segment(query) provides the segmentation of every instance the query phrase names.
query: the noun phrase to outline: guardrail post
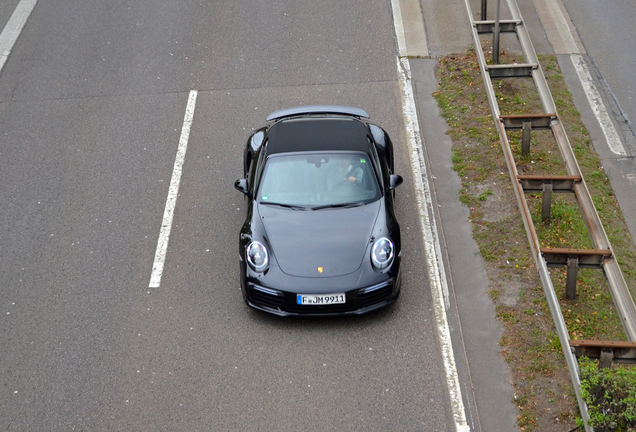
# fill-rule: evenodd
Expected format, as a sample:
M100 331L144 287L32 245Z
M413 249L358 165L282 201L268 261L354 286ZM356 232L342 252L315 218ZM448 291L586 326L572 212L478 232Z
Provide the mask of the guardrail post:
M500 0L496 0L496 12L494 32L493 47L493 63L498 65L499 61L499 44L500 28L499 24L500 18Z
M568 256L567 265L566 295L566 298L571 300L576 298L576 285L578 270L579 259L578 256Z
M553 186L552 182L547 181L543 183L542 202L542 219L545 221L549 221L551 218L551 201Z
M612 362L614 358L614 353L612 349L608 348L602 348L601 353L599 361L599 367L602 368L607 368L611 367Z
M487 0L482 0L481 5L481 20L483 21L487 20Z
M530 152L530 144L531 136L532 124L531 120L524 120L522 124L522 155L527 156Z

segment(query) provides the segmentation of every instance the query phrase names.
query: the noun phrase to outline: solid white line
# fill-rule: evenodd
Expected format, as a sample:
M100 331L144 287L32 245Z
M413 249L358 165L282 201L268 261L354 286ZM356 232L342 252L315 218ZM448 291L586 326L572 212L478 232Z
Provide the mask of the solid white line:
M559 35L562 44L567 53L578 53L578 47L568 25L568 21L559 6L555 0L544 0L544 3L551 18L550 22L544 24L544 26L549 25L551 29L556 31Z
M197 90L191 90L189 95L180 138L165 208L151 276L149 286L151 288L157 288L160 286L173 218L174 211L178 194L183 165L187 148L189 136L193 118L197 95Z
M17 6L8 22L0 35L0 69L1 71L14 45L29 17L37 2L37 0L21 0Z
M391 3L393 12L394 24L397 38L399 57L406 56L406 45L405 34L401 11L400 0L391 0Z
M608 146L612 152L618 156L628 156L617 132L595 84L593 80L590 72L582 56L578 54L571 54L571 60L579 77L581 83L592 110L600 125L607 142Z
M392 0L391 2L398 46L399 56L397 60L397 66L402 96L402 106L406 124L407 134L407 141L410 153L410 158L415 184L415 190L420 222L424 244L435 318L451 405L451 410L457 432L469 432L459 379L456 366L446 311L449 306L448 284L446 279L440 243L438 238L431 192L428 180L420 130L411 79L410 66L407 59L402 59L407 50L399 0ZM425 42L424 33L420 36Z
M448 289L439 240L436 235L437 231L431 192L428 180L422 145L422 141L411 81L410 67L407 59L398 59L397 66L401 84L403 109L406 125L411 164L414 176L416 197L425 249L426 263L430 281L430 286L438 335L446 374L447 385L451 402L451 407L457 432L468 432L470 428L467 424L466 417L447 318L446 311L448 303Z
M425 58L429 57L429 54L425 30L421 12L421 6L419 0L391 0L391 2L394 18L395 33L398 41L399 54L401 57L410 56Z

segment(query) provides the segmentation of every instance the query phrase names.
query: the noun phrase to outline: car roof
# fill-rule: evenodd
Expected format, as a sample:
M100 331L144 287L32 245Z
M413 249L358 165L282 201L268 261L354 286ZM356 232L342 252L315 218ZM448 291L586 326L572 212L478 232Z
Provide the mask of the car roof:
M368 131L365 125L358 120L344 117L314 118L306 118L283 120L272 125L268 133L267 154L305 151L358 151L369 152Z

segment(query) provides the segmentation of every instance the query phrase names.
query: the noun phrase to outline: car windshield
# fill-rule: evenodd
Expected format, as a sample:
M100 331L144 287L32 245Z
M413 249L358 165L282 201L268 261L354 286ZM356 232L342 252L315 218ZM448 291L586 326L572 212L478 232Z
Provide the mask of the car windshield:
M282 154L271 156L266 162L261 179L257 199L262 204L280 205L291 208L306 208L317 209L339 207L351 205L360 205L380 199L380 192L374 170L367 155L363 153L333 153Z

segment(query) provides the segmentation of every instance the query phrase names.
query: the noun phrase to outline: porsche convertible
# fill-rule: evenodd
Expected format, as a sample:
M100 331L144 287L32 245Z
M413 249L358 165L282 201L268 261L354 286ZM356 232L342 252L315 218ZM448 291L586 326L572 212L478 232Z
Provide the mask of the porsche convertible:
M369 115L362 109L329 105L296 107L276 111L268 116L266 125L251 134L244 151L243 178L235 181L235 188L244 194L248 202L245 221L239 235L240 280L243 297L248 306L277 315L336 315L361 314L389 305L398 298L401 285L400 261L401 257L400 227L394 213L395 188L404 180L394 173L394 159L392 141L384 130L368 121Z

